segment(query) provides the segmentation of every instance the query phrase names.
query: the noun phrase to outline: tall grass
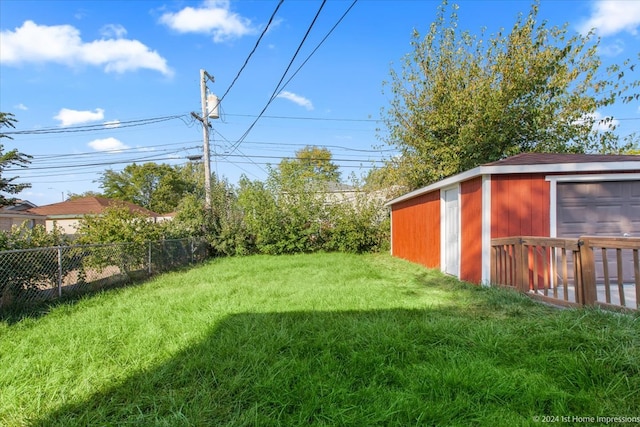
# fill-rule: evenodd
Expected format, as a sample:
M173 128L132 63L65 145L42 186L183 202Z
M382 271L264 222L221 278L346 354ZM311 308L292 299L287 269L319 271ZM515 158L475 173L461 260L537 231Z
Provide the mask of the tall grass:
M167 274L141 286L115 290L54 307L50 311L16 321L7 319L0 324L0 425L14 426L25 425L169 425L174 426L235 425L534 425L536 416L640 416L640 321L638 315L622 315L587 309L559 310L536 304L515 293L467 285L433 271L383 255L316 254L272 257L260 256L217 260L187 272Z

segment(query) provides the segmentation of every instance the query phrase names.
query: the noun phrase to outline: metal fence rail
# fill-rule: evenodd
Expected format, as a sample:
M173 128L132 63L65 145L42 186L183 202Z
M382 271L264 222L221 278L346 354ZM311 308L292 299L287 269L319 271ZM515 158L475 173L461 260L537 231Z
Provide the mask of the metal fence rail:
M190 239L147 242L141 244L131 243L67 246L5 251L0 252L0 310L12 307L28 305L69 295L91 292L142 279L155 274L168 271L191 264L201 262L208 257L208 246L205 241Z

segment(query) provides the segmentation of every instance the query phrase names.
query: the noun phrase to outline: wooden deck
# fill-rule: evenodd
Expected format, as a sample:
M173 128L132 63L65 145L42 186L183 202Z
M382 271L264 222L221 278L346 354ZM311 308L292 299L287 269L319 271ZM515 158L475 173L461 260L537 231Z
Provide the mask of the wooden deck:
M595 305L607 308L639 310L640 297L640 267L639 262L640 238L614 238L585 236L575 239L548 238L517 236L492 240L491 274L492 284L510 287L550 303L568 306Z

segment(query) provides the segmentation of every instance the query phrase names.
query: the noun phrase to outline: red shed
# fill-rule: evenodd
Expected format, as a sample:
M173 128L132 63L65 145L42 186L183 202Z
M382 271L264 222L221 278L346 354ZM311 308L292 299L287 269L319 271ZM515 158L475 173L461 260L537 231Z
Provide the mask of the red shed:
M463 280L478 283L489 283L491 239L514 236L571 237L585 235L628 236L640 237L640 155L603 155L526 153L483 165L416 190L392 200L386 204L391 208L391 251L393 255L434 268L438 268Z

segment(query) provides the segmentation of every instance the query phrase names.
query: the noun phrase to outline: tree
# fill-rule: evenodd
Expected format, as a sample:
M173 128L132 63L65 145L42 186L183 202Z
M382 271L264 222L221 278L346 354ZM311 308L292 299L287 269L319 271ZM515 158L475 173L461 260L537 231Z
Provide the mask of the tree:
M168 165L149 162L142 165L135 164L127 165L121 173L111 170L105 171L99 181L106 197L130 202L159 213L166 213L175 210L183 196L193 190L194 185L181 176L179 169Z
M608 68L603 74L597 53L598 41L591 35L568 35L567 26L550 28L545 22L537 23L538 3L533 3L528 15L519 17L510 32L486 37L483 31L479 37L459 31L455 5L450 8L446 1L440 7L436 19L423 39L415 30L412 43L414 51L405 57L401 71L392 70L389 84L393 98L384 118L389 133L382 139L401 150L402 156L394 161L410 187L416 188L485 163L523 152L616 152L624 149L610 117L599 124L596 112L617 102L629 102L640 99L638 94L629 92L638 85L638 81L627 83L624 79L625 71L634 67L629 62ZM450 9L450 18L444 17Z
M299 178L303 180L317 180L329 182L339 182L340 178L340 173L336 164L332 162L332 153L326 148L322 148L314 146L307 146L295 152L296 159L283 159L278 166L279 172L282 179L294 181Z
M30 188L30 184L17 184L12 181L20 177L6 178L2 176L3 171L8 167L12 166L23 167L30 163L31 156L21 153L16 148L3 154L3 145L0 143L0 192L12 194L16 194L26 188ZM7 127L14 128L17 121L13 114L0 112L0 128ZM7 198L0 193L0 207L12 204L16 200L13 198ZM0 139L5 138L12 139L10 136L0 132Z
M113 243L127 242L132 243L143 244L148 241L159 239L160 230L157 224L152 221L146 216L140 212L132 211L123 204L114 203L114 204L105 209L101 215L89 215L80 220L77 231L79 243L84 244Z
M72 200L80 198L91 197L105 197L102 193L94 191L89 190L81 193L73 193L71 192L67 193L67 200Z

